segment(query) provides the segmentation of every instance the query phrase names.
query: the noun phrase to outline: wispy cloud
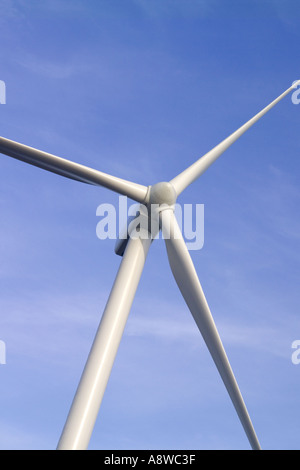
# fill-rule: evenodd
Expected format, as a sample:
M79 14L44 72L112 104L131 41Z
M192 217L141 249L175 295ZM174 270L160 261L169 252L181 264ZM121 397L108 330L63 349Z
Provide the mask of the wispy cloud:
M270 6L277 17L288 29L298 36L299 34L298 20L300 11L300 6L298 0L291 0L283 2L282 0L272 0L272 2L269 2L269 6Z
M21 425L20 425L2 420L0 423L0 449L7 450L23 450L32 449L37 450L39 449L44 450L49 448L49 441L46 436L43 436L43 434L37 430L35 432L31 430L28 425L24 430Z
M27 69L34 74L36 74L52 79L65 79L69 78L73 75L78 71L78 64L77 67L74 63L68 62L62 62L43 59L43 58L27 54L26 56L22 55L17 61L19 65Z
M142 305L152 307L145 307L143 313L129 318L126 334L131 337L147 338L176 346L176 344L184 345L188 349L193 350L206 347L200 333L187 307L179 306L171 301L167 302L160 298L156 308L154 299L140 299ZM265 316L258 322L249 315L248 323L244 317L234 321L232 317L221 319L217 316L216 323L223 343L229 348L239 348L243 351L250 351L255 354L266 353L274 357L290 358L290 348L291 336L290 325L294 324L295 320L292 312L289 314L285 313L284 321L274 321L269 325L265 325L270 312L265 311ZM251 312L251 306L249 305L249 312ZM272 310L271 304L268 309Z
M0 10L0 23L4 22L9 18L15 18L20 16L20 12L17 4L15 0L3 0L1 1Z
M1 300L0 307L2 313L1 322L1 333L7 348L7 365L13 361L25 360L35 363L41 362L48 367L53 365L72 368L77 361L81 362L85 360L101 316L99 312L99 305L101 310L101 300L90 295L63 295L38 292L38 296L31 292L19 299ZM102 304L106 301L103 297Z
M204 17L213 11L216 4L218 0L186 0L184 3L180 0L166 0L162 1L158 0L154 0L150 2L146 0L134 0L135 3L149 15L153 17L171 16L178 15L185 17Z
M267 174L260 177L256 174L252 179L251 183L246 190L249 194L249 201L251 201L251 212L255 214L265 226L266 225L271 229L274 235L280 235L287 243L290 239L296 241L300 239L300 221L295 216L300 203L300 192L298 184L292 175L280 168L273 165L269 165Z

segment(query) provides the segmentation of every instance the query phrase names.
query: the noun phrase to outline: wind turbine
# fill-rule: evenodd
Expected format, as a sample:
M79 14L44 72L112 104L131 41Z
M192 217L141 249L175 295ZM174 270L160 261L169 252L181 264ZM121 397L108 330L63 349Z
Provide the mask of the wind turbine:
M122 179L4 138L0 136L0 152L14 158L65 177L82 182L107 188L121 195L125 195L141 204L141 214L145 207L149 210L154 204L158 211L159 221L158 230L162 230L172 273L184 299L202 335L226 388L252 448L260 450L260 445L243 399L216 327L191 258L174 215L174 206L178 196L206 170L227 149L254 124L289 93L300 84L300 79L246 123L189 167L168 182L159 182L151 186L146 186ZM129 232L125 243L117 243L115 251L123 257L93 343L58 444L57 449L87 449L118 348L145 263L149 248L154 238L153 233L142 229L139 236L132 236Z

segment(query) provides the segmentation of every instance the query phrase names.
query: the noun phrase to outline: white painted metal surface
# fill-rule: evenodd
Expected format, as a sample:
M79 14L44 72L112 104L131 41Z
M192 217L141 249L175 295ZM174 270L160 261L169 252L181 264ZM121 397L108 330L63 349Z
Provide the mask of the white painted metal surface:
M62 176L82 182L95 185L102 186L139 202L144 202L148 188L142 185L124 180L71 161L33 148L13 141L0 136L0 152L14 158Z
M146 238L130 239L125 252L113 287L104 312L78 388L67 420L58 445L58 450L78 450L87 448L98 412L117 352L128 316L137 288L151 242L150 236Z
M234 376L203 292L197 274L174 216L173 207L179 194L194 181L228 148L247 130L297 86L297 82L226 139L169 182L158 183L148 187L127 181L29 147L7 139L0 137L0 152L17 159L63 176L83 182L102 186L147 205L159 204L161 224L165 238L166 246L171 269L180 290L192 314L210 352L227 390L253 449L260 449L259 443L240 391ZM140 238L134 239L130 237L113 287L100 324L58 445L58 449L83 449L87 448L126 322L142 272L151 241L148 233L143 232Z
M296 87L293 85L257 114L237 130L211 150L208 152L193 164L170 181L172 182L178 196L183 191L202 174L206 171L209 166L213 163L240 137L254 124L289 93Z
M170 235L165 240L170 266L177 284L191 312L212 357L223 381L242 424L252 448L259 451L260 446L242 396L232 370L208 305L199 280L193 263L177 223L176 219L172 210L166 210L163 214L165 223L171 228Z

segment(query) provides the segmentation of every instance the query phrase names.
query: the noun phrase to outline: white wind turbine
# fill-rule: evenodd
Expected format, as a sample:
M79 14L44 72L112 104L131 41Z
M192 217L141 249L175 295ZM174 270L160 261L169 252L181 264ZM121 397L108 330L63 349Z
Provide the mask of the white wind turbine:
M149 208L154 204L158 205L160 220L159 229L163 231L170 266L177 284L191 312L209 350L234 406L252 448L260 450L260 445L240 391L236 381L200 284L196 271L174 215L174 205L178 196L193 182L227 149L246 131L283 98L300 84L299 80L236 131L169 182L161 182L149 187L127 181L7 139L0 137L0 152L14 158L57 174L85 183L102 186L134 200ZM121 243L116 245L116 252L123 256L121 264L102 317L58 445L57 449L86 449L88 445L121 338L143 269L149 248L154 235L142 230L139 237L128 237L125 246Z

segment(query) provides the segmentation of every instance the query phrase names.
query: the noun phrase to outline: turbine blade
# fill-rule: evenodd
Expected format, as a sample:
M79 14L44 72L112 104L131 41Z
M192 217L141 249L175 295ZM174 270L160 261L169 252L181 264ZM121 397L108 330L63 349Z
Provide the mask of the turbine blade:
M260 449L260 445L257 438L251 421L243 399L225 351L198 278L197 274L187 248L172 210L166 210L162 212L162 228L167 250L168 257L171 269L177 284L192 314L218 370L245 431L249 441L253 449Z
M126 196L138 202L144 202L148 188L145 186L127 181L71 161L33 148L4 138L0 136L0 152L14 158L51 172L74 180L98 186L102 186L118 193Z
M237 130L208 152L185 170L175 177L170 182L174 187L178 196L183 191L202 174L206 171L209 166L217 160L223 153L227 149L254 124L272 108L290 92L295 89L296 85L300 82L296 82L276 99L273 101L261 111Z

